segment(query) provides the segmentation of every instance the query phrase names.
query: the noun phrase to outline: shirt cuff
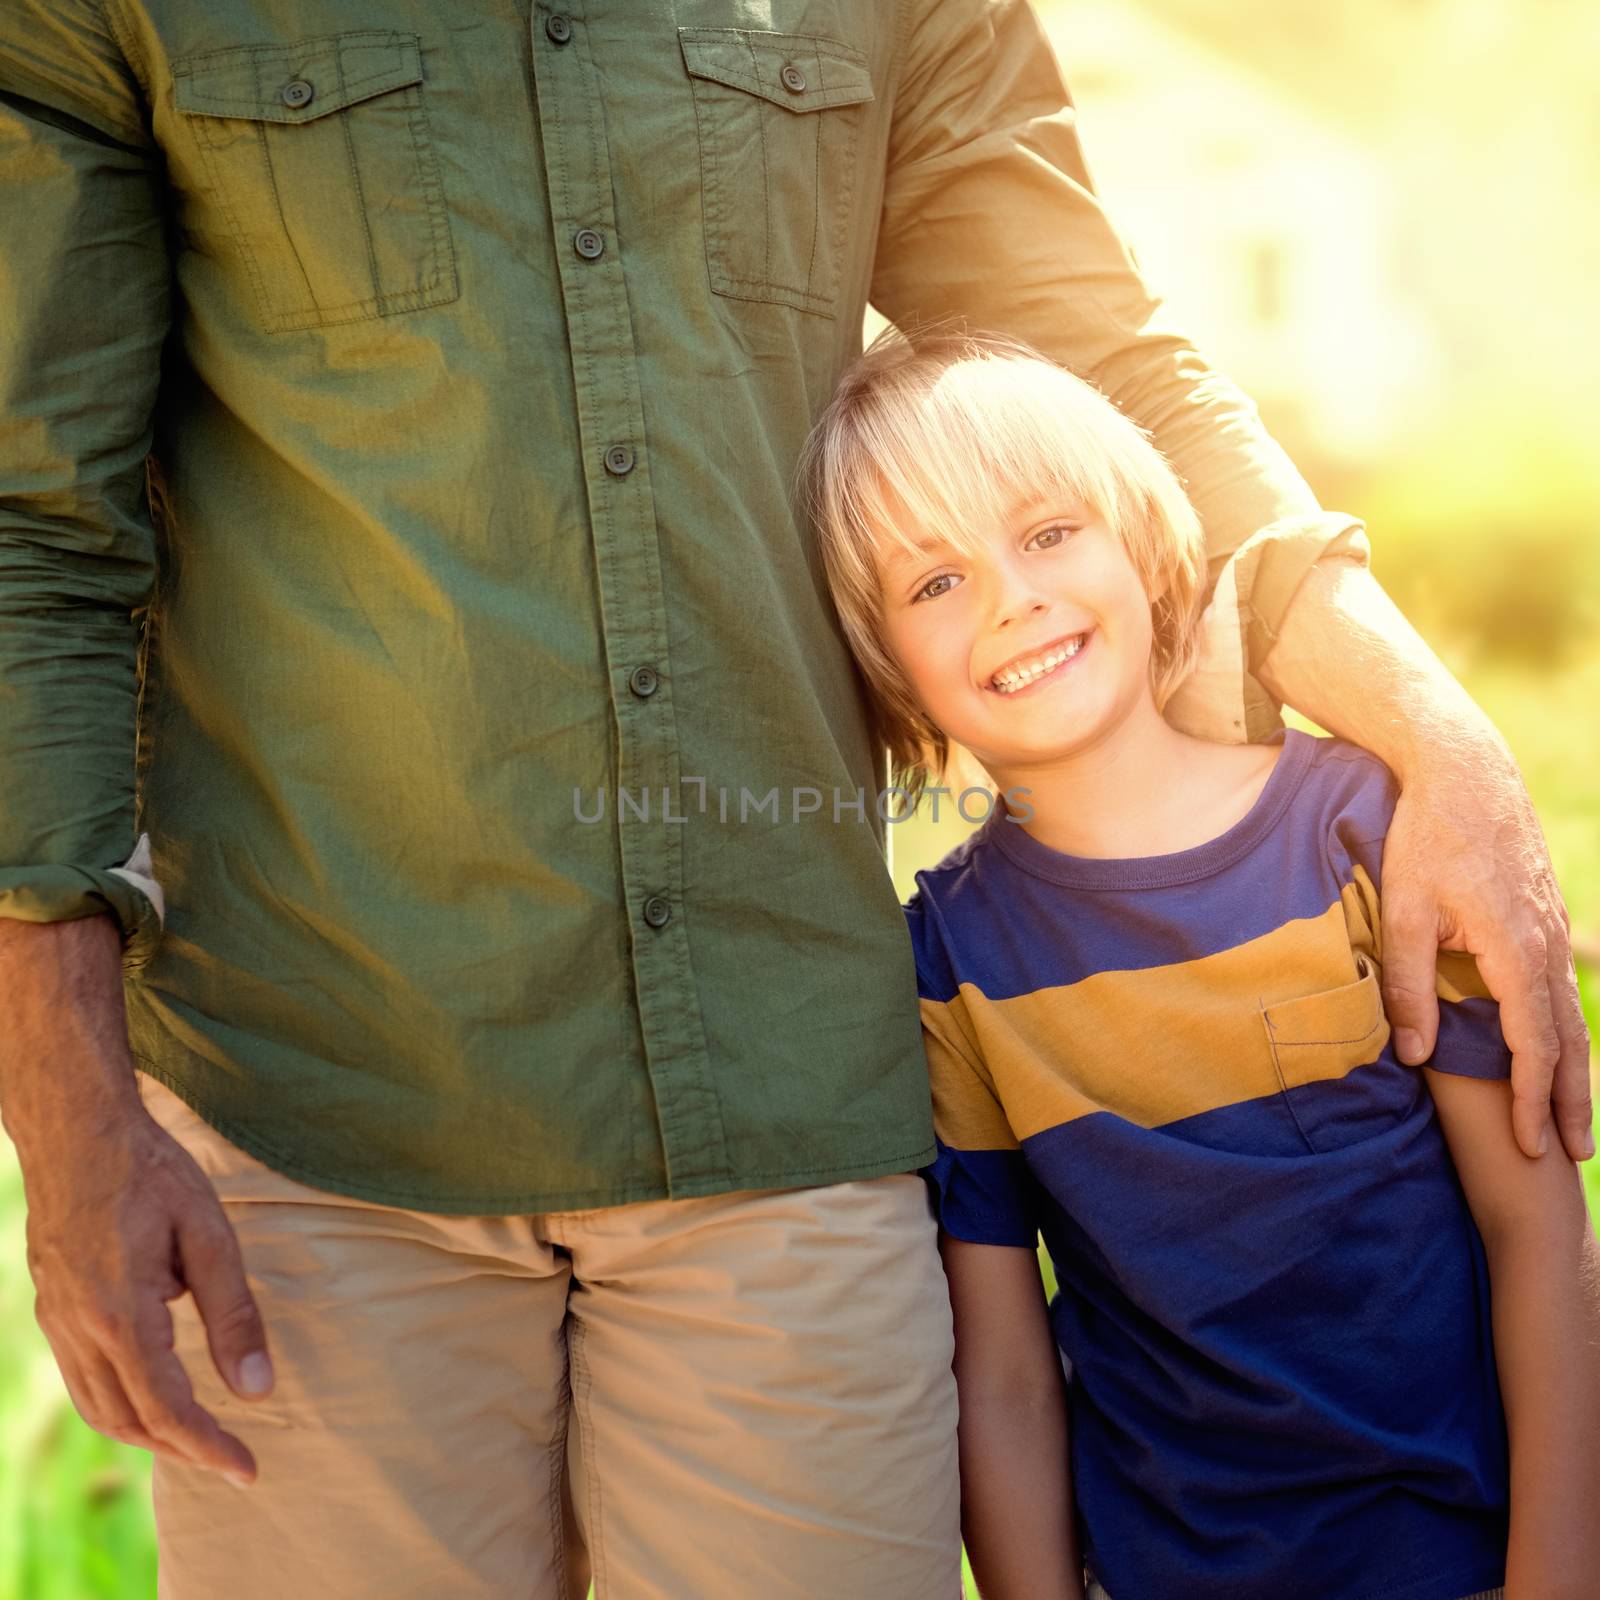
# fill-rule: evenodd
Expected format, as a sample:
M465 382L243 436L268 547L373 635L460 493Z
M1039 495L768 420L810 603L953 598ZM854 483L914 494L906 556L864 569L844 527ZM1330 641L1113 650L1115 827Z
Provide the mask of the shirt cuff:
M159 926L164 927L164 892L154 876L149 836L147 832L141 834L133 852L123 866L107 869L112 873L125 879L144 894L154 908Z
M142 834L132 854L122 866L96 868L65 864L0 868L0 916L39 923L71 920L108 913L118 922L125 953L144 958L164 925L164 892L154 875L148 834Z
M975 1243L1033 1248L1037 1243L1038 1223L1034 1202L1034 1184L1021 1149L960 1150L939 1141L935 1161L921 1171L929 1186L939 1226L956 1238Z
M1441 999L1435 1050L1425 1065L1434 1070L1475 1078L1509 1080L1512 1070L1512 1053L1504 1042L1498 1004L1489 999L1470 998L1457 1002Z
M1232 552L1218 574L1202 616L1196 666L1167 702L1164 715L1180 731L1222 743L1265 739L1282 726L1281 703L1256 675L1277 639L1300 584L1319 560L1334 555L1366 566L1371 548L1362 522L1342 514L1319 512L1281 519L1262 528Z

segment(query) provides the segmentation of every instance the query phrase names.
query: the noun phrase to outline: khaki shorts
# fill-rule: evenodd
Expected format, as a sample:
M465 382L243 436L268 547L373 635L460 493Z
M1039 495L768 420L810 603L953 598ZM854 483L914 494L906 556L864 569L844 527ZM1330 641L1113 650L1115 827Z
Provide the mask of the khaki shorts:
M256 1454L259 1478L250 1488L159 1458L153 1475L162 1600L562 1600L583 1596L592 1572L597 1600L959 1600L959 1500L951 1316L926 1187L917 1175L521 1217L458 1218L384 1207L319 1191L274 1172L224 1139L161 1084L139 1075L146 1108L197 1160L224 1201L267 1327L277 1387L262 1403L237 1401L217 1378L189 1297L172 1303L177 1347L201 1401Z

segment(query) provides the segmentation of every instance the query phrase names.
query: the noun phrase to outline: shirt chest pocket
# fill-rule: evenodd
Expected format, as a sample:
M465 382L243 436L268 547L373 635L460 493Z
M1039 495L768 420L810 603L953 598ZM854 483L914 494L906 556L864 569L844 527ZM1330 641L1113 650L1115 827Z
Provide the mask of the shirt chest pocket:
M459 296L459 282L438 164L427 123L418 35L366 29L281 44L228 47L173 59L174 103L201 150L213 192L256 292L267 331L282 332L391 315L451 301Z
M823 37L739 29L679 28L680 45L693 92L700 155L706 259L712 291L726 297L779 304L831 318L838 298L860 136L860 107L874 98L867 57L847 45Z
M1383 1056L1391 1032L1384 1012L1377 966L1364 952L1354 951L1356 980L1333 989L1262 1006L1261 1015L1282 1096L1291 1108L1302 1138L1313 1151L1332 1150L1381 1132L1407 1111L1421 1090L1420 1076ZM1375 1069L1356 1077L1358 1067Z

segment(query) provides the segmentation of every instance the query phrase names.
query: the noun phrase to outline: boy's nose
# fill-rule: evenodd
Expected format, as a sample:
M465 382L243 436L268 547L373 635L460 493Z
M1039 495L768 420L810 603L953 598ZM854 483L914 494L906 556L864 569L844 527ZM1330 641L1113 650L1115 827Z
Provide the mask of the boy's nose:
M1032 590L1000 597L995 623L997 630L1015 624L1023 624L1049 609L1049 602Z
M1026 631L1029 623L1050 609L1050 599L1040 582L1039 563L1022 552L1008 550L998 553L988 573L988 597L990 605L990 626L997 630L1021 625L1016 631Z

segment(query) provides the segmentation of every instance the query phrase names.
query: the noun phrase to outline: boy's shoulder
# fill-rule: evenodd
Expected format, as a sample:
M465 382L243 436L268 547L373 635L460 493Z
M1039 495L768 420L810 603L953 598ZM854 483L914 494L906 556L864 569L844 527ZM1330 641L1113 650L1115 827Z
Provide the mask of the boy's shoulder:
M965 837L935 864L914 873L915 889L902 906L915 955L919 987L924 998L947 999L960 987L955 954L958 934L965 944L997 927L1006 895L996 895L997 881L1007 873L1007 864L990 839L992 820Z
M1289 738L1302 740L1307 748L1306 769L1291 809L1324 846L1337 879L1344 880L1357 864L1365 869L1376 886L1383 847L1399 792L1398 782L1384 762L1366 750L1339 737L1289 733Z
M920 899L943 899L952 894L958 894L974 880L990 850L988 837L994 824L991 820L976 828L954 846L934 865L920 869L913 876L917 887L907 904Z
M1369 795L1380 801L1386 794L1391 810L1394 796L1398 794L1398 784L1392 772L1382 760L1363 748L1337 736L1290 733L1303 740L1310 749L1309 771L1320 787L1343 798L1352 799Z

